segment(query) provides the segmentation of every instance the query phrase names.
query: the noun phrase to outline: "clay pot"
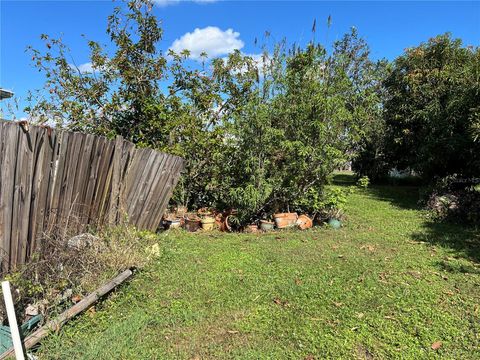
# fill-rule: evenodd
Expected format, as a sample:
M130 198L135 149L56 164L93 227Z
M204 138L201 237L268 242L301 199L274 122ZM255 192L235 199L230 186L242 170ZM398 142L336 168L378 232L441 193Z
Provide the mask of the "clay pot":
M300 228L298 229L304 230L312 227L313 225L313 221L308 216L304 215L300 215L297 220L296 223L296 225Z
M275 223L265 220L261 220L260 223L260 228L261 230L266 232L268 231L272 231L274 228Z
M201 219L201 223L202 229L206 231L210 231L214 229L215 222L215 218L211 217L206 217Z
M296 213L281 213L273 215L276 225L278 229L287 228L295 226L295 224L298 218L298 214Z
M259 231L258 226L255 224L250 224L245 227L244 231L248 233L255 233Z
M184 225L186 230L190 232L195 232L199 230L201 226L201 220L197 217L185 217L185 221Z
M185 215L188 211L187 207L185 206L177 206L174 211L177 216L181 218L181 217L185 216Z
M181 220L179 219L166 219L164 225L165 223L165 229L176 229L181 227Z

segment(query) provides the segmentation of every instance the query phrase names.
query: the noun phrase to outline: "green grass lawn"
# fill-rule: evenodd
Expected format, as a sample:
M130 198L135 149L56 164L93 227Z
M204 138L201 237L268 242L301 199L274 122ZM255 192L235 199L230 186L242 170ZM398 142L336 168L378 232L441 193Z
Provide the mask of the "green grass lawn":
M343 229L318 228L308 231L284 231L261 235L213 233L189 234L179 231L159 234L160 255L134 277L131 282L91 311L68 323L60 332L47 338L38 353L41 359L319 359L331 358L352 359L434 359L480 359L480 233L457 225L434 225L417 206L418 190L413 187L378 187L356 191L350 195L346 213L348 217ZM349 177L337 177L338 184L345 185ZM439 341L442 347L434 351L432 344Z

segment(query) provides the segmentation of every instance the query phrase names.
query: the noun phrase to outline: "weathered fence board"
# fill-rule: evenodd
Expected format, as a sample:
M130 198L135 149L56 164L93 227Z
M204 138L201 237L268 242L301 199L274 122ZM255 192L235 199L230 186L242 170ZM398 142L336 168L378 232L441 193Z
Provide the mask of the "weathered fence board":
M183 169L183 159L146 148L136 149L133 144L118 137L113 140L86 134L61 131L35 126L22 127L16 122L0 121L0 258L2 271L9 270L27 261L40 244L44 233L70 234L85 231L86 227L96 227L125 220L141 229L156 230Z

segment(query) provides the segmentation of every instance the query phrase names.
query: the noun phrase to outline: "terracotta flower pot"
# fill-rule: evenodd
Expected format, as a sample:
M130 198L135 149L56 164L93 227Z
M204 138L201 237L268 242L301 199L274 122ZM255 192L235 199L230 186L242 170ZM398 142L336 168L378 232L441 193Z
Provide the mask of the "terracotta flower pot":
M185 206L177 206L175 209L175 214L179 217L183 217L188 211L187 207Z
M276 223L265 220L261 220L260 223L260 229L265 232L270 231L272 231L274 228L275 224Z
M201 219L201 223L202 229L206 231L210 231L214 229L215 222L215 218L211 217L206 217Z
M250 224L245 227L244 231L248 233L255 233L259 231L258 226L255 224Z
M297 220L296 223L296 225L300 228L298 229L304 230L312 227L313 225L313 221L308 216L304 215L300 215Z
M201 222L199 218L194 216L192 217L187 217L189 216L185 217L185 221L184 225L186 230L190 232L195 232L199 230L201 226Z
M298 214L296 213L277 213L279 214L274 214L274 218L276 226L280 229L285 228L294 227L298 218Z

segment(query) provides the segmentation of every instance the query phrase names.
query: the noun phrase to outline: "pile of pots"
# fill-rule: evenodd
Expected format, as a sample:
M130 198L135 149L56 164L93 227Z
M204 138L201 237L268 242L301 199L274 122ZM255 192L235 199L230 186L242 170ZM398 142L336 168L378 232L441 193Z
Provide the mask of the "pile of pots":
M191 232L195 232L200 230L205 231L211 231L215 229L228 232L240 230L251 233L272 231L275 229L282 229L297 228L303 230L310 229L313 225L313 220L305 214L299 215L296 213L280 213L274 214L271 220L263 219L255 223L248 225L243 228L236 228L232 220L235 215L235 210L223 212L218 212L208 209L201 209L196 212L189 212L183 207L179 207L168 213L164 218L163 223L165 229L172 229L183 228L187 231Z
M201 230L206 231L210 231L217 228L223 231L230 231L231 229L228 223L228 214L225 218L222 213L216 214L215 212L208 209L201 209L196 212L188 212L185 207L177 207L165 215L162 222L164 230L183 228L187 231L194 232Z
M260 230L264 232L271 231L275 229L279 229L298 228L304 230L313 227L313 220L306 215L300 215L300 216L296 213L278 213L273 215L273 221L266 220L264 219L259 221L259 224L252 224L247 227L246 232L254 232Z

